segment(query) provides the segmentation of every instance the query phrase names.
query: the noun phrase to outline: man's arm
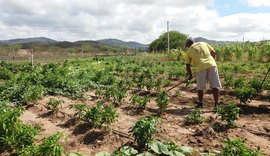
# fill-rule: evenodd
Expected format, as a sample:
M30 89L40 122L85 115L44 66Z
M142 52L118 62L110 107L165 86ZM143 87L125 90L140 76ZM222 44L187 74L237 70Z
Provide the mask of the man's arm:
M192 73L190 66L190 64L186 64L186 69L188 76L188 80L191 80L193 78Z
M211 55L215 60L216 52L214 50L210 50Z

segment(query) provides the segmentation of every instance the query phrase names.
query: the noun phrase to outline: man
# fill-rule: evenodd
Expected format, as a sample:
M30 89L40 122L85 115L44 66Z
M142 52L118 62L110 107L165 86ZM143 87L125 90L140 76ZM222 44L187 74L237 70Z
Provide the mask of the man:
M196 75L197 87L198 99L198 103L197 107L203 107L203 99L204 91L206 88L206 81L208 80L212 89L215 104L215 108L218 105L219 89L221 85L218 73L217 65L215 61L215 54L216 54L213 48L207 43L203 42L199 42L195 43L195 42L192 38L188 38L186 41L185 46L187 48L186 57L186 69L189 77L187 78L190 80L193 78L192 73L190 66L191 62L194 67L195 67Z

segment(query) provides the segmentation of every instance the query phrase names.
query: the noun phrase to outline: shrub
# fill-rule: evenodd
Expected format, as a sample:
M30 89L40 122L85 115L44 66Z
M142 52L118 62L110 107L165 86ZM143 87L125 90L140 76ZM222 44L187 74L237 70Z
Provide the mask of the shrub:
M237 156L259 156L261 154L259 146L256 150L252 150L246 147L243 141L242 141L238 139L232 140L229 139L225 141L225 146L222 148L221 155L228 156L232 156L230 155Z
M158 118L157 117L153 117L147 116L149 117L144 117L142 118L138 121L135 124L132 128L131 127L129 131L135 138L135 142L136 140L137 144L139 147L140 148L146 147L147 143L148 143L152 140L152 136L155 131L156 133L156 128L158 120Z
M201 115L201 109L196 109L192 111L185 119L185 123L188 124L200 124L202 123L204 119Z
M229 105L222 106L218 106L216 109L217 114L220 116L221 116L221 120L223 121L225 120L228 124L229 127L233 127L235 125L234 121L239 117L239 113L240 109L239 107L233 104L227 104Z

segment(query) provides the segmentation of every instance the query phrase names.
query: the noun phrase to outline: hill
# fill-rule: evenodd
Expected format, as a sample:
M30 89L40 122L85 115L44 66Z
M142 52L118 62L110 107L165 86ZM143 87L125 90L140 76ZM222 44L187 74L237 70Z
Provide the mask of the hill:
M211 40L201 37L196 37L198 38L194 38L195 42L207 42L209 44L224 45L224 44L233 43L238 43L235 41L223 41Z
M37 37L35 38L22 38L7 40L0 41L0 44L18 44L33 43L47 43L45 44L53 43L57 43L58 41L43 37Z
M115 39L105 39L101 40L96 40L99 42L100 42L110 45L114 46L118 46L127 47L132 49L139 48L143 50L147 49L148 47L148 45L139 43L138 42L130 41L126 42L121 40Z

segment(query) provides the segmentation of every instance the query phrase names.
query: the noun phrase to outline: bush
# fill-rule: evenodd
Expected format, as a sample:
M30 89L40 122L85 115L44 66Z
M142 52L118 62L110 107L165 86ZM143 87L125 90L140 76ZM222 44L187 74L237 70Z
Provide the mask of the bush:
M229 139L225 141L225 146L222 148L221 155L228 156L257 156L261 155L260 149L259 146L256 150L252 150L246 147L243 141L242 141L238 139L232 140Z

